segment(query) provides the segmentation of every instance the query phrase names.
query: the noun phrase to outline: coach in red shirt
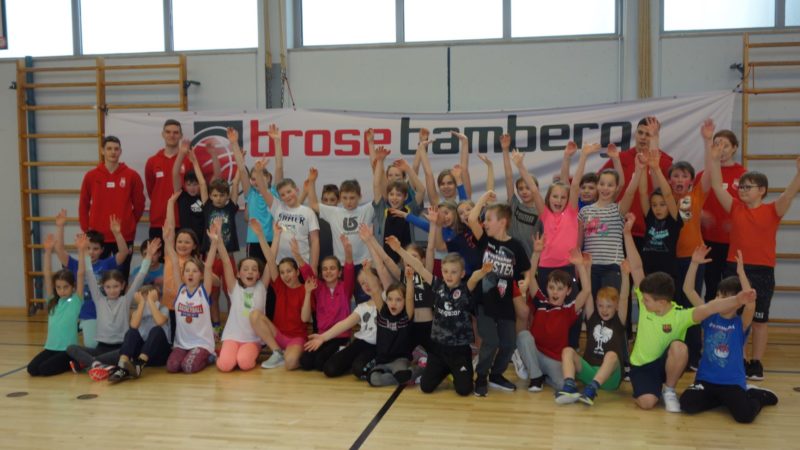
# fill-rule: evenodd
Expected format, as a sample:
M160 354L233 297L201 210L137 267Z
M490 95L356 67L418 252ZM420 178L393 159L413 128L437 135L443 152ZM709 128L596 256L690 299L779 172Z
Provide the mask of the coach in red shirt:
M179 144L183 136L180 121L169 119L163 124L162 137L164 141L164 147L148 159L145 166L145 180L147 191L150 201L150 213L149 218L150 224L149 237L161 237L166 214L166 207L168 200L173 193L172 170L177 157ZM186 158L182 166L180 172L182 180L184 173L192 170L191 162ZM179 216L176 209L175 214L176 228L180 228Z
M94 230L102 233L105 241L102 258L119 251L109 224L111 215L117 216L120 222L122 234L129 247L133 245L137 225L143 213L145 204L142 180L138 173L119 160L122 152L120 140L114 136L106 136L103 140L102 154L104 159L98 166L86 173L82 181L79 203L79 214L80 226L83 231ZM131 255L119 269L127 275L130 265Z
M635 139L635 146L624 151L620 152L620 159L624 173L625 186L628 186L635 171L635 164L636 154L649 150L650 137L647 127L647 118L642 118L637 125ZM636 221L633 228L632 233L637 242L637 247L641 249L641 239L645 234L644 218L640 202L638 190L629 211L636 216ZM669 180L668 173L673 161L672 157L659 149L660 157L660 168L665 177ZM652 177L647 177L648 181L648 194L654 190ZM600 170L613 169L613 165L610 159ZM626 189L621 189L619 193L617 201L621 199ZM657 122L659 130L660 132L660 122Z

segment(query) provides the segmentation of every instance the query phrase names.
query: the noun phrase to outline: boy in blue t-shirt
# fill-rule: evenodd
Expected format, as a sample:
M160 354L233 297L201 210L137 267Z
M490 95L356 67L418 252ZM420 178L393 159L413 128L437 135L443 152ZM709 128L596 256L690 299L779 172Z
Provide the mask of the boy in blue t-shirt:
M103 234L97 231L89 230L85 233L89 242L87 252L91 259L93 272L98 280L102 279L102 275L105 271L116 269L125 262L130 251L121 232L121 224L115 216L110 216L110 228L120 251L115 255L100 260L105 240ZM79 316L79 325L83 333L83 346L91 348L96 347L97 343L95 339L96 323L96 309L87 285L84 285L84 300ZM66 221L66 210L62 209L57 215L55 221L57 230L55 248L59 260L62 266L77 274L78 260L68 254L64 245L64 229Z
M736 421L742 423L749 423L753 421L763 406L777 405L778 399L774 392L766 389L750 386L745 384L744 348L755 311L755 302L745 304L742 315L737 314L737 307L712 315L702 322L704 340L702 354L695 381L680 397L681 410L690 413L698 413L723 405L728 408ZM684 292L693 305L698 306L704 303L703 299L694 289L698 266L711 261L705 257L711 249L705 246L695 248L683 286ZM718 284L717 298L733 296L743 291L753 291L745 274L741 251L737 256L737 277L727 277Z

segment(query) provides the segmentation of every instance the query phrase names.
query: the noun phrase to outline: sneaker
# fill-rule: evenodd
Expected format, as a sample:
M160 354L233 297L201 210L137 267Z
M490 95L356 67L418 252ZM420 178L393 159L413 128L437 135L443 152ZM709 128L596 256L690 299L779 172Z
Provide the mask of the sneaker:
M546 376L542 375L536 378L530 379L528 390L530 392L540 392L543 390L543 386Z
M124 369L120 367L118 367L109 375L108 380L111 384L117 383L130 378L130 374Z
M417 366L420 368L425 368L427 365L427 356L421 356L417 361Z
M524 380L529 379L529 375L527 369L522 360L518 350L515 350L512 356L511 360L514 366L515 371L519 379Z
M120 366L120 367L126 371L129 375L130 377L134 378L138 378L139 375L137 374L136 370L137 370L133 363L129 360L124 360Z
M489 385L490 387L508 392L514 392L517 388L515 384L511 382L502 375L499 374L495 375L489 375Z
M88 370L88 374L92 380L97 381L101 381L106 380L113 371L117 369L117 366L103 364L99 364L94 366Z
M688 364L688 370L692 372L697 372L698 370L698 369L697 365L690 364L689 366Z
M73 373L76 374L80 373L80 368L78 363L74 361L71 360L69 363L70 368Z
M145 364L146 366L146 362L138 358L133 362L134 372L131 374L135 377L133 378L138 378L142 375Z
M586 386L583 391L578 400L587 405L592 406L597 395L595 388L591 384ZM672 395L675 395L674 391Z
M630 382L630 377L631 367L629 366L625 366L623 370L623 381Z
M486 377L478 376L475 382L474 395L480 397L486 397L488 393L488 386Z
M565 384L561 389L556 392L555 399L556 404L571 404L576 402L579 400L580 394L578 391L576 386L572 385Z
M279 367L284 365L284 361L283 352L280 350L276 350L272 352L269 358L262 363L261 366L264 369L271 369Z
M662 392L662 396L665 404L665 409L669 412L677 413L681 412L680 403L677 394L674 389L670 389L664 388Z
M746 369L746 375L749 380L762 381L764 380L763 368L762 363L758 360L751 360Z
M401 370L394 373L394 377L399 385L407 384L412 379L413 375L412 370Z
M775 406L778 402L778 398L776 394L772 391L768 389L763 388L748 384L746 387L748 396L756 398L762 406Z

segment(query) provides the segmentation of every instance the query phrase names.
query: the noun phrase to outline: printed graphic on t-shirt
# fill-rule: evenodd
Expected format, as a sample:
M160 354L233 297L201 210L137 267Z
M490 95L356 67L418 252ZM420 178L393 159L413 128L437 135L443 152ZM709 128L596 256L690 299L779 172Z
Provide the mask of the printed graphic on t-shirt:
M358 220L358 216L352 216L348 217L344 217L342 220L342 229L346 232L351 233L357 231L359 225Z
M689 221L692 217L692 204L691 195L687 195L680 199L679 204L679 209L680 217L685 221Z
M728 342L731 340L730 334L736 329L736 325L732 324L725 326L714 323L711 323L707 326L715 331L705 335L705 341L704 349L714 349L708 356L709 361L715 365L722 368L726 367L729 361L730 350Z
M514 219L519 222L526 225L533 226L537 223L538 215L524 211L520 208L515 208L513 212L514 212Z
M482 281L482 289L484 293L489 292L493 289L497 289L500 297L505 297L507 290L511 288L510 281L513 278L515 262L515 256L513 252L510 248L503 245L498 245L496 249L492 249L490 245L484 253L483 260L484 263L489 262L492 264L492 272L486 275Z
M283 230L283 231L287 231L294 235L298 235L298 228L306 226L306 217L302 214L296 214L284 211L282 211L277 215L277 220Z
M226 209L218 209L214 208L211 212L209 216L209 223L211 223L218 218L220 219L222 224L221 231L221 238L223 243L229 243L232 238L230 220L234 218L226 213Z
M665 228L660 228L656 226L648 228L647 232L648 236L644 250L654 252L667 252L669 251L665 241L670 235L669 230Z
M249 314L252 309L253 305L253 292L243 291L243 300L242 317L249 317Z
M375 332L375 321L370 319L372 319L371 312L368 310L361 315L360 320L360 329L363 333L368 334Z
M608 234L608 224L600 221L600 218L596 217L586 222L585 227L585 236L590 236L597 235L603 237Z
M202 201L199 197L196 201L191 204L190 205L190 210L192 213L199 214L203 212L203 203Z
M609 342L613 337L613 329L606 327L604 323L598 323L594 328L592 332L594 338L596 343L594 350L593 350L595 354L602 355L604 354L603 345Z
M176 306L176 313L180 315L184 319L186 323L192 323L193 319L197 318L203 314L203 304L198 304L196 305L184 303L178 303Z

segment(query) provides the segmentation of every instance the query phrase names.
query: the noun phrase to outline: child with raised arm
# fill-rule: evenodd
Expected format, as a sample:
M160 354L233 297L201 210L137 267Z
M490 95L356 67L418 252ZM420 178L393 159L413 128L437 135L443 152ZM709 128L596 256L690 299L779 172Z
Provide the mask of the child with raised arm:
M475 308L475 297L473 293L481 279L492 270L492 264L486 261L481 269L473 272L468 281L464 281L464 259L456 253L450 253L442 260L442 278L435 277L420 261L413 258L408 259L408 266L419 275L424 282L431 285L434 294L433 307L433 321L431 329L431 345L428 351L427 363L421 376L420 387L423 392L431 394L448 375L452 375L454 388L457 394L463 396L469 395L473 390L473 375L471 343L474 342L472 319Z
M145 285L134 294L134 303L131 310L130 327L124 337L122 346L119 352L119 359L114 370L110 375L108 379L110 383L116 383L129 379L135 379L141 377L145 366L158 367L165 365L171 350L171 343L169 321L169 310L159 302L159 292L151 285Z
M226 249L216 229L208 234L212 241L212 245L216 245L223 264L225 284L229 289L227 293L231 301L231 307L222 337L222 345L216 367L223 372L230 372L237 367L241 370L246 371L254 368L262 345L261 340L252 327L250 319L252 311L265 312L267 290L266 286L270 283L270 273L268 269L264 269L260 260L254 257L246 257L238 262L238 278L235 273Z
M48 320L46 341L43 350L34 357L27 366L28 373L32 376L47 376L56 375L70 370L70 359L66 352L68 346L77 344L78 340L76 323L77 324L83 298L85 264L84 259L88 245L85 235L79 235L76 239L76 246L79 252L77 274L68 269L63 269L53 274L52 269L52 258L53 250L56 244L56 238L50 233L43 242L44 252L43 271L45 295L48 299L47 304Z
M771 391L747 385L744 366L741 362L744 358L744 349L755 309L755 302L746 303L743 313L739 315L737 306L713 315L703 320L704 346L695 381L680 397L682 411L692 414L715 408L722 405L726 406L738 423L751 423L763 407L777 404L779 398ZM712 249L703 245L695 249L683 288L686 295L696 307L705 304L704 300L694 288L697 269L698 265L712 262L705 258ZM720 282L716 299L734 296L742 292L752 292L744 268L740 251L737 256L737 276L728 277Z
M201 371L215 358L215 339L210 310L211 299L208 293L212 288L213 280L212 265L216 255L217 245L210 246L205 264L196 257L190 257L181 265L176 250L167 244L165 248L166 257L170 259L174 280L181 280L174 303L176 327L172 350L167 359L167 371L171 373L183 372L189 374ZM219 218L214 225L217 234L222 227ZM165 225L164 235L170 231Z
M545 295L541 290L536 278L532 275L537 270L539 257L545 248L545 239L538 234L534 241L533 253L531 259L531 270L520 288L526 298L531 294L529 306L531 312L530 327L517 333L516 341L520 356L530 377L528 391L533 392L542 391L545 380L556 389L564 384L562 373L562 353L568 345L569 331L579 317L579 312L587 302L591 302L591 286L588 274L588 267L584 263L583 257L577 249L571 249L569 260L575 267L581 281L581 291L575 296L575 300L571 302L572 279L565 271L557 270L549 272Z
M528 187L528 182L520 176L516 181L514 180L510 155L511 136L507 134L503 134L500 139L507 196L507 202L511 208L512 218L509 230L510 235L521 242L526 252L526 257L531 257L533 244L532 237L535 233L541 211L537 209L537 205L534 199L534 191ZM538 190L538 182L535 178L530 178Z
M516 346L516 320L515 303L523 303L524 297L520 294L517 284L530 268L530 262L525 256L524 248L520 242L508 235L508 229L511 218L510 208L505 204L493 204L486 209L484 223L479 222L481 211L488 202L495 200L495 192L489 191L482 196L468 217L469 225L483 252L482 262L492 262L492 271L481 280L481 299L477 309L477 326L481 342L476 370L477 374L474 392L476 396L487 396L489 384L494 388L509 391L516 391L516 385L508 380L503 375L508 366Z
M385 301L382 295L373 298L377 310L376 323L377 330L375 364L367 374L366 378L370 386L376 387L402 384L406 383L414 378L411 368L411 358L410 325L414 312L413 286L409 283L405 285L398 283L394 283L384 291ZM371 271L365 270L367 277L375 277ZM411 278L413 274L407 268L406 273L407 278ZM365 268L369 268L369 262L365 262ZM373 285L378 280L372 280Z
M122 225L116 216L112 215L109 219L109 228L114 236L119 250L117 254L105 258L101 258L103 252L104 238L102 233L92 230L85 232L88 243L87 254L91 260L91 269L97 279L101 278L104 272L118 268L127 260L129 249L122 233ZM91 293L87 284L82 280L81 284L84 288L83 297L87 301L83 302L79 319L79 324L83 337L83 346L91 348L96 347L97 343L95 338L97 313L94 303L91 299ZM77 273L79 261L66 252L64 244L64 229L66 221L66 209L61 209L56 217L56 229L55 252L63 268L69 269L73 274Z
M126 282L125 275L116 269L104 272L99 281L92 271L86 273L86 282L92 294L91 301L95 303L97 314L97 323L96 334L97 346L93 348L83 347L74 344L67 348L67 353L79 368L88 368L88 374L95 381L105 380L109 375L119 357L119 350L122 345L125 334L130 327L130 309L134 295L142 285L147 274L152 260L159 251L161 246L160 239L154 238L145 257L142 261L139 271L125 294ZM87 266L92 263L89 256L85 262Z
M592 256L591 280L593 297L596 297L597 292L601 287L612 286L619 291L621 284L621 274L618 266L624 257L623 238L622 234L623 224L623 217L629 210L634 199L633 196L625 196L617 203L617 195L623 185L624 175L613 169L605 169L598 174L598 201L581 209L578 215L579 235L582 239L582 248ZM599 150L600 146L596 144L581 152L590 154Z
M184 228L190 229L198 236L203 236L206 230L203 209L204 201L201 195L201 186L206 187L206 181L198 160L188 140L182 140L179 146L177 157L172 169L173 192L181 192L175 201L177 206L178 222ZM181 171L185 168L184 161L187 156L194 170L185 172L181 180ZM218 161L216 157L212 155L212 160ZM175 210L173 208L172 213L174 217Z
M712 261L705 265L705 297L707 301L716 297L717 285L721 280L726 266L730 240L731 225L730 215L721 205L713 190L708 195L702 211L701 227L704 243L711 248L709 257ZM735 161L734 156L738 149L738 138L731 130L720 130L715 132L715 124L711 119L707 119L701 127L701 133L707 151L715 144L720 145L721 151L720 162L723 186L732 197L736 199L740 178L747 171L742 165ZM697 174L701 179L706 171L702 171Z
M442 201L450 201L455 203L461 200L469 200L469 193L464 185L458 183L450 168L442 170L434 182L434 177L427 151L427 147L431 143L429 130L422 128L420 131L420 140L416 152L415 163L418 159L423 168L426 188L430 204L435 205L440 204L440 196ZM469 183L468 160L468 155L469 149L467 136L452 131L451 134L459 139L460 147L460 165L466 178L462 180Z
M678 277L678 265L675 259L679 235L684 223L679 214L678 207L670 186L659 166L660 156L657 149L658 144L656 138L651 138L650 143L651 148L649 152L640 153L636 160L636 170L639 174L634 173L631 183L626 191L625 196L633 198L635 189L638 190L641 209L644 216L645 226L645 233L642 239L641 256L645 273L651 273L659 271L666 272L674 278ZM646 192L648 183L647 176L648 170L658 188L651 193Z
M319 224L316 214L308 207L301 204L299 200L299 192L294 181L288 177L283 179L275 186L280 198L274 196L268 189L263 171L266 160L261 160L255 163L253 171L256 178L256 187L267 203L276 225L273 229L281 228L282 232L279 237L273 235L273 239L277 241L276 260L280 261L292 257L291 240L296 239L302 256L309 264L314 274L316 273L319 261L320 248L319 233ZM262 250L265 242L260 242Z
M748 294L725 298L688 309L683 308L672 301L675 291L674 281L668 274L661 272L645 275L642 268L642 263L633 239L632 231L635 218L633 214L627 214L624 231L625 243L639 309L638 328L633 350L630 357L631 367L630 375L635 402L639 408L646 410L654 408L662 396L667 412L680 412L680 404L675 388L688 363L688 349L683 340L687 329L714 314L752 302Z
M377 241L383 244L385 236L395 236L404 247L416 240L411 224L406 222L405 215L390 212L396 210L418 215L422 208L420 200L425 191L415 193L416 197L413 201L407 203L409 188L407 183L400 181L393 181L387 185L381 181L384 174L383 163L389 151L379 146L375 151L376 162L373 171L373 200L374 216L373 227ZM388 245L384 245L384 250L395 262L399 261L399 257ZM381 189L385 185L385 190Z
M220 220L221 226L219 238L228 251L231 265L235 264L232 254L240 250L236 222L236 215L239 210L238 203L238 188L231 189L231 185L222 179L214 179L208 187L204 183L200 183L200 193L203 204L204 228L209 229L215 220ZM223 264L221 258L213 259L212 274L223 281L222 286L225 293L230 292L231 287L227 285L223 273ZM212 301L211 306L211 316L216 338L221 331L219 310L219 301ZM210 236L205 232L202 236L202 249L204 253L210 252ZM232 183L234 187L238 186L239 179L244 174L237 172ZM219 300L219 288L215 288L211 294L213 299ZM198 174L198 179L202 178L202 174Z
M152 285L161 293L163 288L164 270L164 262L163 251L161 248L161 240L159 237L159 246L158 250L153 256L151 260L149 270L145 275L143 282L143 285ZM155 238L144 240L139 247L141 255L144 259L148 252L148 246L152 243ZM134 280L140 271L140 267L136 267L131 272L129 279L129 284Z
M774 269L776 262L776 238L781 219L789 210L794 198L800 190L800 156L796 161L797 173L784 191L774 202L768 203L763 202L768 190L768 179L764 174L751 170L740 177L738 189L738 198L732 197L722 183L721 162L724 144L713 144L711 151L711 164L710 169L713 189L724 210L730 213L731 224L730 245L727 257L728 264L726 274L735 272L735 256L739 250L744 256L744 266L747 276L757 293L756 309L754 315L751 359L746 368L748 379L764 380L762 360L766 350L768 335L769 308L775 285Z
M622 281L622 290L618 291L612 287L600 288L596 301L586 301L584 312L587 334L587 339L583 357L579 356L576 350L568 346L562 350L562 372L564 380L563 385L557 392L555 402L561 404L573 403L579 400L588 405L593 405L599 389L612 391L618 388L622 379L622 359L627 353L625 347L627 343L625 324L628 316L628 304L626 300L630 293L630 268L626 260L621 263ZM583 392L579 392L575 378L585 385Z
M577 207L579 211L588 205L595 203L598 198L598 174L594 172L589 172L575 178L579 178L579 197ZM577 152L578 148L574 141L569 141L565 148L560 173L557 181L570 185L573 179L570 175L570 167L571 157ZM620 153L617 146L612 143L607 147L607 155L614 169L625 179L623 166L620 157Z
M317 281L318 286L314 290L310 303L304 303L302 311L302 319L307 322L311 321L312 312L316 313L316 325L319 333L324 333L339 322L346 319L350 313L350 299L353 294L356 277L353 261L353 249L348 236L342 233L339 237L344 251L344 265L334 256L329 256L323 259L321 265L321 280ZM349 329L322 344L316 351L304 351L300 358L300 365L303 370L315 370L322 371L326 362L343 346L348 344L351 333Z
M276 295L276 299L274 320L270 320L262 310L251 310L250 321L255 332L266 344L272 352L269 358L261 364L263 369L270 369L284 366L286 370L294 370L300 366L300 359L307 336L306 318L310 322L310 317L304 317L302 311L310 293L317 285L304 285L300 280L301 273L304 280L309 281L315 277L312 269L302 256L297 239L290 240L290 246L298 259L287 257L277 261L275 256L277 248L277 243L283 233L277 224L274 229L274 239L272 248L268 248L263 231L257 221L251 220L250 225L258 237L263 252L266 256L273 288Z
M349 372L361 380L366 380L366 376L374 363L376 351L376 339L377 333L376 318L377 314L376 301L383 293L376 276L367 276L371 268L362 270L359 274L357 280L361 285L362 289L371 297L370 301L363 302L357 305L351 314L331 327L322 334L312 334L304 347L306 351L317 351L321 346L358 325L358 330L354 333L352 342L332 355L323 366L323 373L328 377L337 377Z
M227 135L240 175L240 182L245 200L245 220L254 219L258 220L265 235L267 243L271 245L273 238L273 218L264 196L259 192L255 172L250 172L248 183L244 175L248 173L245 163L244 155L239 145L239 136L238 131L232 128L227 128ZM270 124L268 131L268 136L275 145L275 174L274 178L265 165L261 169L266 187L274 197L279 195L273 186L284 178L282 141L280 129L274 124ZM247 249L247 255L260 260L263 267L266 265L266 257L262 254L258 238L249 226L246 239Z

